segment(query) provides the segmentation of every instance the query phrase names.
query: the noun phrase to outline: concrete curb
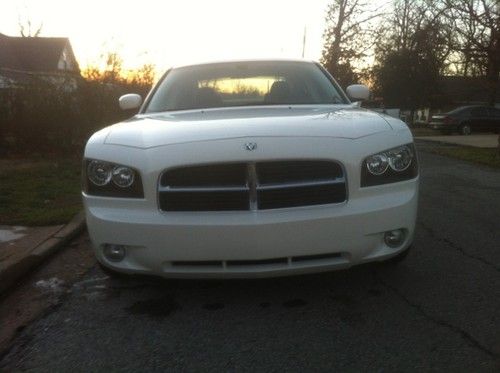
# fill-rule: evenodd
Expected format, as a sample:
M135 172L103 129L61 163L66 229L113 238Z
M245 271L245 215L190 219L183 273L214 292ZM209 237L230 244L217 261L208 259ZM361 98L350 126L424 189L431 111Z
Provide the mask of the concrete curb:
M449 140L446 136L437 136L437 138L433 136L417 136L413 139L427 143L439 144L440 145L452 147L463 147L481 149L493 149L497 148L497 141L490 145L492 146L486 145L485 146L484 139L476 139L475 143L470 143L458 142ZM466 140L470 138L470 136L466 137L460 136L460 139L464 138ZM495 133L494 137L496 140L497 136Z
M24 252L19 255L13 255L0 265L0 294L4 293L8 289L15 284L26 274L56 252L85 228L85 213L82 211L74 216L71 221L56 232L48 237L41 243L27 251Z
M472 148L476 148L477 147L466 145L462 145L446 142L434 140L430 140L420 137L415 137L414 140L417 140L415 141L420 142L428 144L444 146L451 147L458 147L460 146Z

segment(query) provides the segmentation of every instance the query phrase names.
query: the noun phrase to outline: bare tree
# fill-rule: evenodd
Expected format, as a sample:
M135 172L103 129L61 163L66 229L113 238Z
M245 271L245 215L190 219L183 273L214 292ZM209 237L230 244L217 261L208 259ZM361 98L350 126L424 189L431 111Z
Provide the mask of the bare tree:
M321 61L327 70L343 85L353 82L356 78L353 66L360 62L371 50L373 46L373 32L375 31L374 20L381 16L380 7L374 7L372 2L359 0L334 0L328 7L326 19L326 28L323 35L324 43L323 51Z
M18 19L18 23L20 35L23 37L36 37L40 36L43 26L43 22L40 22L39 26L36 28L31 28L33 27L32 22L29 18L23 19L19 15Z
M380 26L380 37L376 44L376 56L380 59L389 53L405 51L414 52L425 58L433 60L441 74L445 73L449 64L450 56L456 47L456 40L454 26L444 15L448 9L446 3L442 1L424 0L395 0L393 4L393 10Z
M108 52L105 57L106 62L105 67L103 78L104 82L115 83L121 83L124 79L123 62L123 58L116 52Z
M495 104L498 92L498 86L500 79L500 4L498 0L445 0L449 8L448 17L454 21L456 26L455 28L460 38L461 44L457 51L462 56L463 72L464 75L475 75L486 76L487 80L488 98L490 106ZM500 133L498 139L497 157L500 157Z
M448 7L447 17L455 22L455 30L459 36L460 42L457 52L461 54L462 72L465 75L486 76L488 81L489 104L495 104L500 73L500 5L498 0L446 0Z
M411 118L416 109L426 106L435 106L441 103L439 78L447 72L449 58L455 46L453 27L442 14L447 10L442 2L427 0L397 0L392 3L392 12L387 15L379 27L381 37L377 40L375 49L376 63L373 69L374 85L374 90L384 98L384 104L412 110Z
M83 77L89 82L118 87L122 87L145 95L151 89L156 77L156 68L154 64L146 63L140 67L135 69L125 69L123 65L124 63L123 59L119 53L115 51L108 51L100 55L100 63L89 65L81 72Z
M156 66L153 64L144 64L139 69L131 71L131 77L130 82L137 85L141 86L150 87L152 86L155 80L156 76Z
M82 72L82 76L88 80L100 83L120 84L126 82L126 73L123 68L123 60L119 53L112 51L104 52L100 57L100 63L96 65L88 65Z

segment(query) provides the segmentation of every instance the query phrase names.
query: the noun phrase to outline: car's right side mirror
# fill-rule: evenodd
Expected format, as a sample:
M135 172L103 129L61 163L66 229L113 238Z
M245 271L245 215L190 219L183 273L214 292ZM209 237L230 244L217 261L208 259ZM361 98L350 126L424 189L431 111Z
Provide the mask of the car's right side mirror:
M347 87L346 92L348 96L352 99L357 100L366 100L368 99L370 94L369 89L366 85L360 84L355 84Z
M119 105L122 110L128 110L137 109L141 106L142 102L142 97L138 94L124 94L126 95L122 95L119 99Z

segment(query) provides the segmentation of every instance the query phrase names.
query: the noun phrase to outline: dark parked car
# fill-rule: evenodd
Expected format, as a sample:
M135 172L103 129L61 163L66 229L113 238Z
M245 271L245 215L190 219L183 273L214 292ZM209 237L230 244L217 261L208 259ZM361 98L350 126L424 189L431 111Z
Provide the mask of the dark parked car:
M468 135L472 132L487 131L493 131L498 133L500 130L500 109L486 106L463 106L446 113L434 115L431 119L429 125L433 129L448 133L456 131L463 135Z

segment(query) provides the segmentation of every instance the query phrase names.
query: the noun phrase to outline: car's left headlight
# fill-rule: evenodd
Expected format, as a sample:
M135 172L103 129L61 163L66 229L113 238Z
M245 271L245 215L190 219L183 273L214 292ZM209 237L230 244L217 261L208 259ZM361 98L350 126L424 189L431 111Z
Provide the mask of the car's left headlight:
M91 195L113 197L136 198L143 198L144 196L141 177L138 171L130 167L105 161L90 159L85 159L83 165L83 189L86 194Z
M361 174L361 187L392 183L406 180L414 178L418 175L418 167L414 144L406 144L371 155L363 160Z

